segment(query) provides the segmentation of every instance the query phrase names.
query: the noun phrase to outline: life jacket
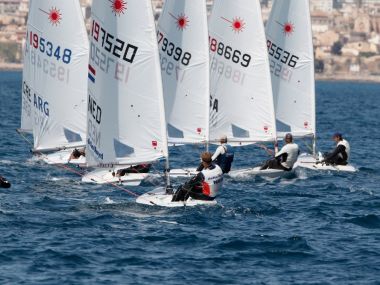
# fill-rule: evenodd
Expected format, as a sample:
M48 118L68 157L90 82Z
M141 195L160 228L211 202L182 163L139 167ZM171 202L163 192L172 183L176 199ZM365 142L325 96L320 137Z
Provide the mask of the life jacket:
M228 173L231 169L232 164L234 159L234 151L231 145L225 144L227 145L222 145L225 151L224 154L220 154L215 160L216 164L222 169L223 173Z
M223 184L223 173L221 168L217 165L212 164L211 166L206 169L203 169L201 172L203 176L202 187L202 193L205 195L213 198L216 197Z
M350 156L350 146L348 142L344 139L338 143L337 146L341 145L345 147L345 154L341 154L342 156L341 158L347 161L349 160Z

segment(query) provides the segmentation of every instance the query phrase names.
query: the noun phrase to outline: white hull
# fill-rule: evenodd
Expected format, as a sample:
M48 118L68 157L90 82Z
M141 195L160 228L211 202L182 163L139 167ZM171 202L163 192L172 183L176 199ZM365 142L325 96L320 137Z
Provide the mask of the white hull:
M137 203L147 205L153 206L170 207L172 208L177 207L182 207L186 206L190 207L197 206L213 206L217 204L217 200L209 201L197 200L190 198L184 202L172 202L173 195L166 193L164 188L157 188L153 190L138 197L136 200Z
M188 177L192 177L198 174L198 171L196 171L196 168L183 168L181 169L171 169L170 172L170 177L173 178Z
M236 170L230 171L229 176L235 178L241 176L256 176L268 178L275 178L280 177L290 172L276 169L270 169L260 170L260 167L255 167L253 168L240 169Z
M304 168L312 170L323 171L328 171L349 172L356 172L357 170L355 167L350 164L346 165L328 165L320 163L317 163L317 162L316 158L311 155L307 154L303 154L301 155L300 155L295 165L294 166L295 170L297 168Z
M252 168L240 169L230 171L228 174L224 174L227 176L234 178L241 176L257 176L271 178L275 178L280 177L290 172L287 172L282 170L272 169L260 170L260 167L256 167ZM170 177L174 178L189 177L195 176L198 173L195 168L184 168L182 169L172 169L170 172Z
M125 175L121 177L117 177L112 175L113 171L117 172L117 169L104 169L100 168L95 170L88 173L82 177L82 182L87 183L103 184L114 183L120 183L124 185L131 186L137 186L141 184L141 181L145 179L149 174L147 173L128 173Z
M86 163L86 158L82 156L81 157L77 159L73 159L69 162L68 163L71 154L73 150L71 149L65 149L67 150L63 150L49 154L44 155L46 154L40 156L40 159L46 163L51 165L58 164L67 164L69 163L79 165L85 165Z

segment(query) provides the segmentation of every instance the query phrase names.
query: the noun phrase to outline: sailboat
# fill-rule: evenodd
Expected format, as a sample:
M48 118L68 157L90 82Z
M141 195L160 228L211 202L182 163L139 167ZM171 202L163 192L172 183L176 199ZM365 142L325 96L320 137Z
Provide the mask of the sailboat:
M278 136L283 137L288 131L296 138L310 138L313 140L312 155L301 155L294 167L304 167L312 169L324 169L333 170L352 171L352 166L329 166L320 164L316 164L316 118L315 107L316 103L315 96L314 57L310 13L308 0L274 0L271 13L266 26L266 33L271 73L277 124Z
M159 27L156 32L150 0L130 0L121 15L109 15L106 4L94 3L93 10L96 31L96 23L102 23L102 28L116 38L136 47L132 62L123 63L128 71L128 82L119 82L112 78L114 73L101 73L102 78L97 78L96 85L89 84L89 92L101 110L102 115L101 124L91 123L96 126L94 140L90 133L95 131L89 127L89 139L88 146L90 155L87 159L90 165L115 164L135 164L154 161L162 157L166 159L166 185L170 188L169 173L168 136L171 143L201 143L207 140L208 86L207 20L205 13L203 18L197 18L199 12L206 8L204 0L190 1L179 0L167 1L162 15L171 14L166 24L161 18ZM171 202L173 195L164 187L155 189L138 197L135 201L140 204L173 207L204 205L213 205L217 201L202 201L189 199L185 202ZM201 109L193 110L193 114L201 114L191 122L181 118L181 111L172 106L184 107L186 105ZM198 53L192 46L197 45L196 38L204 36L206 50ZM126 154L122 158L114 157L122 144L124 150L135 149L134 153ZM201 35L196 35L199 30L195 21L201 21L204 30ZM170 76L177 77L181 84L170 84ZM118 126L118 132L102 135L108 130L112 129ZM177 36L173 36L173 31L166 30L170 25L174 26ZM100 44L91 39L96 49L102 50ZM182 48L182 41L191 44L188 48ZM167 93L164 104L163 81ZM92 143L97 137L101 137L98 144ZM192 84L199 84L198 90L193 88ZM190 20L194 23L192 32L190 28ZM167 53L159 56L159 49ZM161 77L161 72L165 72L164 78ZM168 118L168 131L165 117ZM169 108L165 114L165 105ZM182 32L188 36L182 37ZM188 35L195 36L189 39Z
M211 73L211 102L210 135L212 141L216 141L221 135L227 135L228 142L236 146L253 144L260 142L276 142L276 129L273 98L265 35L261 12L260 1L238 0L236 1L215 1L209 23L209 40L211 61L210 65ZM252 175L262 175L267 176L278 175L279 170L262 170L258 167L231 171L229 175L235 175L248 173Z
M229 143L238 146L247 145L262 142L276 142L276 131L273 100L265 36L261 13L260 1L250 1L242 0L237 1L214 2L213 10L209 20L209 35L208 42L210 57L210 91L208 124L210 129L209 142L216 143L222 135L227 135ZM250 175L277 176L283 172L279 170L260 170L260 166L255 168L243 169L231 171L231 175L250 174ZM196 170L191 168L171 170L171 177L184 176L191 176L196 174ZM168 12L166 19L170 17ZM189 121L192 117L187 117ZM196 48L200 49L199 44Z
M157 38L160 57L168 135L169 144L173 146L188 144L209 144L209 106L210 102L209 75L209 53L207 19L207 10L205 0L196 0L192 1L182 0L167 0L164 5L157 27ZM174 169L170 170L171 177L181 177L195 174L195 169L187 168L185 169Z
M86 133L87 84L88 44L88 39L81 9L78 1L74 0L63 1L51 0L47 1L31 1L30 6L24 55L24 61L22 94L22 110L21 129L33 133L34 141L33 152L38 155L43 154L41 159L48 163L67 163L72 149L85 145Z
M119 177L115 173L120 169L133 165L153 162L165 157L168 164L168 152L165 117L160 66L151 0L107 1L98 1L93 1L92 12L92 21L90 33L90 48L88 98L89 105L88 113L86 157L88 166L98 168L83 177L82 181L100 183L123 182L129 185L137 184L148 175L144 173L134 173Z

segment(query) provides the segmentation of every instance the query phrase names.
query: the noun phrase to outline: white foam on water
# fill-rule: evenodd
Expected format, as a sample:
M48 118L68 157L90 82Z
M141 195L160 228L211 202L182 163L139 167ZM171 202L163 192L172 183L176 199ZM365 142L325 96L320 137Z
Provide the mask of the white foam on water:
M364 187L357 186L359 187L354 186L350 186L349 189L349 190L351 193L356 192L364 192L370 195L371 196L373 196L374 195L372 190L363 188Z
M52 181L57 181L64 180L64 178L61 178L53 177L49 179Z
M105 199L105 204L115 204L115 200L114 202L111 198L107 197Z
M15 162L13 162L9 160L0 160L0 164L10 165L11 164L18 164Z
M173 224L177 224L175 225L180 224L174 221L160 220L157 221L160 223Z

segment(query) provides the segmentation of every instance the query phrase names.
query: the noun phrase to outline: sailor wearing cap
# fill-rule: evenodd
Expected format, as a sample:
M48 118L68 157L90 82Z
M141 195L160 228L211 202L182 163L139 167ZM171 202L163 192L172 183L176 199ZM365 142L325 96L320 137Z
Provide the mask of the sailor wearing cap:
M332 138L336 143L336 146L334 150L330 153L325 154L324 159L320 162L324 162L328 164L343 165L347 165L350 155L350 146L348 142L343 137L341 133L335 133Z
M180 201L186 201L190 196L194 199L201 200L214 200L218 193L222 187L223 179L223 173L220 167L212 162L212 158L211 153L207 152L203 152L201 158L202 160L203 170L201 171L178 189L174 195L172 200L173 202Z
M292 134L288 133L287 133L284 140L285 144L282 148L278 153L276 153L274 158L267 161L265 163L261 168L261 170L268 169L279 169L283 170L288 171L292 170L293 166L297 160L299 153L299 148L297 144L293 142L293 138Z

